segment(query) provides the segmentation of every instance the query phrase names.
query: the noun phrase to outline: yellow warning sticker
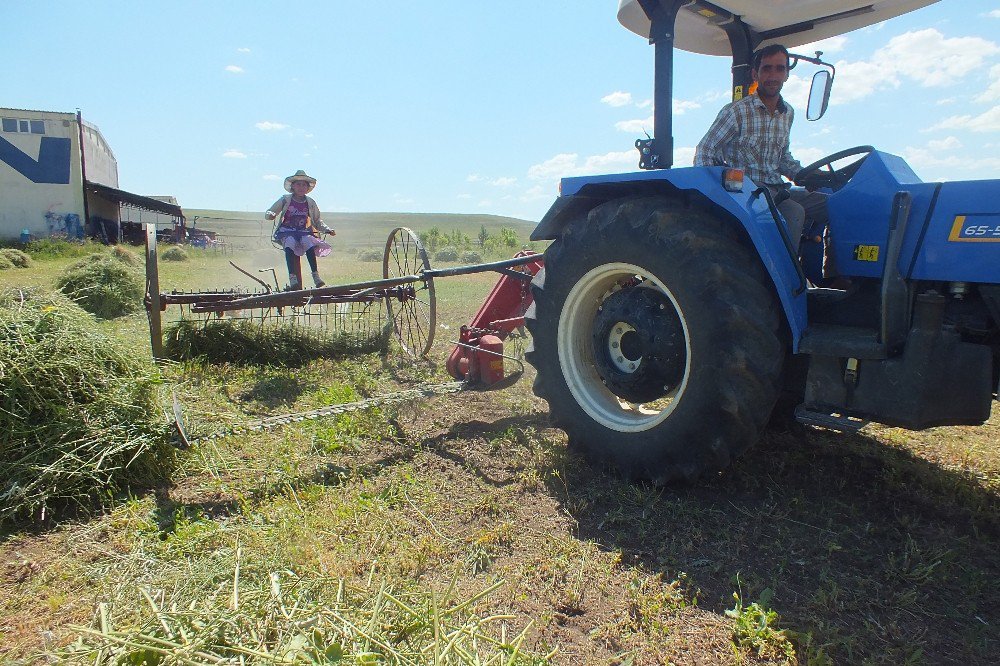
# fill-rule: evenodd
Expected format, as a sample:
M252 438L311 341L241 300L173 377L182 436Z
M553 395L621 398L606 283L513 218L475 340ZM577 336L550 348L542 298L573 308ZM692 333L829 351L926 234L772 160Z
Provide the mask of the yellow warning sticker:
M879 245L856 245L854 249L854 258L856 261L871 262L878 262L879 258Z
M733 101L737 101L743 98L744 94L743 93L743 86L739 85L734 87L733 94Z

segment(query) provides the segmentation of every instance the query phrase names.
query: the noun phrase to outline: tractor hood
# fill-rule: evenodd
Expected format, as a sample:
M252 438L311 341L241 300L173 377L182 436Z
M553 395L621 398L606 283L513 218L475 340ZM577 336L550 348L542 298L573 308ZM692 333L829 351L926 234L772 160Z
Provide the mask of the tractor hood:
M795 47L838 35L883 21L931 4L938 0L715 0L711 2L693 0L678 12L675 33L675 46L686 51L709 55L732 55L728 36L718 25L729 20L728 14L738 16L760 40L759 47L771 43L781 43L788 47ZM619 0L618 19L623 26L642 37L649 38L650 22L638 0Z

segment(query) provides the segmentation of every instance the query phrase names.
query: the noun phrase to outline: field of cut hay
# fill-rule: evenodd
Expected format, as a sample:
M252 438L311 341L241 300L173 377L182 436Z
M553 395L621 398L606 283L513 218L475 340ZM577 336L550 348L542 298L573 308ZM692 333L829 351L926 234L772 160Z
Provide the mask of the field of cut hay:
M252 346L239 330L217 329L221 337L198 350L200 330L187 331L177 360L151 365L145 315L138 311L110 320L95 318L54 295L23 300L40 312L0 329L9 341L32 331L47 351L0 358L4 397L3 450L8 452L17 426L21 460L84 438L71 428L87 425L107 434L95 441L119 456L105 467L81 467L102 491L52 499L21 510L0 532L0 663L235 663L660 665L665 664L994 664L1000 649L1000 452L1000 413L982 428L938 428L919 433L872 425L850 436L796 425L770 431L752 451L723 473L684 487L658 488L630 483L573 455L531 389L532 372L505 391L440 395L252 432L238 428L269 416L309 410L448 380L443 364L461 325L469 321L496 280L485 275L437 280L438 330L429 360L414 360L391 348L346 348L303 359L284 341L263 341L268 352L248 362L239 355ZM228 260L265 280L284 280L282 255L266 244L231 254L188 248L189 261L160 263L161 289L255 288ZM48 243L31 252L31 269L0 271L0 286L52 293L65 270L82 256ZM378 277L382 268L335 243L335 254L321 260L320 271L330 285ZM177 444L166 425L175 395L194 446L148 460L162 440ZM72 341L47 337L47 315L82 322ZM19 488L50 467L24 465ZM17 411L37 391L40 412ZM52 486L63 489L81 480L67 473ZM41 383L65 378L79 393ZM99 476L112 469L126 473L113 479Z

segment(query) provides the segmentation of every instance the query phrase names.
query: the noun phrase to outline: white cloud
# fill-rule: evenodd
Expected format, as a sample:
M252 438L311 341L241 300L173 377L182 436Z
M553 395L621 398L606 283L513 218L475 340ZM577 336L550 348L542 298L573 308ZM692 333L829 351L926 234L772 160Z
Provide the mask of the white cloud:
M825 150L818 148L806 146L797 146L790 146L790 151L795 158L804 166L812 163L828 154Z
M989 58L1000 53L1000 46L991 41L977 37L965 37L947 38L936 29L929 29L907 32L892 38L886 45L875 52L869 61L837 61L836 91L830 103L843 104L865 98L880 88L899 88L905 78L925 87L942 87L958 83L969 74L982 69Z
M677 167L683 167L692 166L693 164L695 152L695 147L678 147L674 149L674 158L673 165Z
M531 166L528 170L528 178L537 181L554 181L563 177L611 173L619 173L637 170L638 153L632 150L617 152L611 152L601 155L588 156L581 161L578 154L559 154L542 163Z
M1000 100L1000 64L996 64L990 70L990 74L991 82L987 89L981 94L974 99L978 102L992 102Z
M957 149L962 147L962 143L954 136L950 136L941 140L932 140L928 142L928 149L935 151L944 151Z
M463 193L456 195L456 198L463 200L467 200L472 198L472 195L467 193Z
M479 173L475 173L467 176L466 178L466 182L481 182L485 180Z
M244 72L243 68L235 65L229 65L225 67L225 71L233 73L239 74Z
M621 132L627 132L630 134L639 134L646 132L653 133L653 115L648 118L642 118L635 120L621 120L615 123L615 129Z
M616 91L601 98L601 102L613 107L620 107L628 105L632 103L632 97L631 93L619 91Z
M957 99L956 97L949 97L947 98L943 98L936 101L936 105L941 106L950 105L956 103Z
M916 171L940 170L940 175L926 174L937 180L941 180L944 174L948 174L953 178L956 171L975 172L981 175L1000 171L1000 158L994 157L976 158L954 154L943 156L938 152L931 149L908 147L901 151L902 156L911 167Z
M268 181L279 181L283 179L278 175L274 174L267 174L263 176L262 175L262 179Z
M986 13L986 16L993 18L1000 18L1000 9L996 10L991 10L990 12Z
M490 200L480 200L482 201L478 202L477 206L481 208L486 208L491 207L495 204Z
M652 134L654 122L652 115L645 119L639 119L615 122L615 129L624 132L635 134L646 132Z
M557 193L557 189L550 187L545 187L541 185L535 185L524 192L520 198L524 202L529 202L544 199L550 199L555 197Z
M811 84L811 80L797 75L792 75L782 88L781 95L794 109L805 109Z
M653 101L652 99L646 99L641 102L637 102L636 105L637 108L643 109L652 107Z
M619 131L635 134L640 134L646 132L652 135L654 124L654 116L651 115L644 119L637 119L615 122L615 128ZM699 101L674 99L672 102L673 116L679 116L688 111L698 109L702 106Z
M289 125L276 122L268 121L260 121L262 122L255 123L255 127L260 130L265 131L278 131L286 129L290 126Z
M836 53L842 51L849 39L845 36L836 36L804 45L795 47L794 51L802 55L812 55L815 51L820 51L825 54L830 53Z
M993 42L977 37L946 38L938 30L932 28L901 34L891 39L887 46L876 52L875 59L891 62L900 73L928 87L948 85L970 73L983 68L985 59L1000 52L1000 48Z
M994 106L993 108L977 116L968 115L956 116L952 116L933 126L928 131L940 129L964 129L976 132L995 132L1000 131L1000 106Z
M701 104L696 101L674 99L672 103L673 115L682 115L687 111L701 108Z
M517 182L517 179L512 177L500 177L492 181L491 180L491 185L499 187L509 187L513 185Z
M248 155L243 152L235 149L229 149L222 154L223 157L233 159L246 159Z
M250 53L252 49L244 47L242 47L237 49L237 52L242 53Z

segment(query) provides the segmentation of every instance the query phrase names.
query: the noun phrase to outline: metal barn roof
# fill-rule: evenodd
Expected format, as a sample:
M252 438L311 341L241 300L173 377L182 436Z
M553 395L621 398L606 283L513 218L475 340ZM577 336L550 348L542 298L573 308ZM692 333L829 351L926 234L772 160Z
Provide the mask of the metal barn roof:
M131 193L93 182L85 181L85 191L114 202L149 211L184 218L181 206L172 204L149 197Z

